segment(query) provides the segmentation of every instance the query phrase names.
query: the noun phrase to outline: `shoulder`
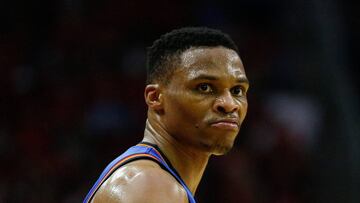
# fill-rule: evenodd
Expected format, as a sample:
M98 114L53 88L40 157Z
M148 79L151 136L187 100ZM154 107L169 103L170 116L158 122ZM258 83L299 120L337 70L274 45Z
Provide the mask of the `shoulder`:
M100 202L125 202L123 203L132 202L146 202L150 203L155 202L159 203L166 202L183 203L187 202L187 198L186 193L182 186L166 171L161 168L157 163L147 160L139 160L130 163L118 169L104 182L95 195L93 199L93 203Z

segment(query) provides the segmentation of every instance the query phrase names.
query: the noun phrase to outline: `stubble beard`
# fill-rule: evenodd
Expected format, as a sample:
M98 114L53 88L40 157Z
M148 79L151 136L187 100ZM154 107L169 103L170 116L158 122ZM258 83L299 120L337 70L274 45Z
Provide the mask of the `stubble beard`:
M228 153L233 147L237 134L230 138L222 135L218 135L220 136L215 140L210 140L210 141L207 139L206 138L200 141L200 146L203 150L204 151L213 155L224 155ZM227 135L225 136L230 136L231 135Z

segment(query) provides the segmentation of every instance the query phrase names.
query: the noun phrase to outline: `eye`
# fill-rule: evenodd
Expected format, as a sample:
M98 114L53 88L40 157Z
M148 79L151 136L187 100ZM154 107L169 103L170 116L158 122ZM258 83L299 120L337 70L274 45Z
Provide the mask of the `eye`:
M233 95L238 96L244 96L245 92L243 87L241 86L236 86L234 87L230 90Z
M213 91L211 85L206 83L202 83L197 86L197 90L199 90L201 92L205 93L209 93Z

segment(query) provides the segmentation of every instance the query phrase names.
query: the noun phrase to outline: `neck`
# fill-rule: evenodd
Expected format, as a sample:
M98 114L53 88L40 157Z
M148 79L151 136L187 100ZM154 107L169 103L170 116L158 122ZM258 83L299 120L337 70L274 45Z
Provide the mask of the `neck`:
M205 153L187 146L173 138L170 134L168 134L162 126L156 123L151 123L147 120L143 141L149 142L157 145L162 151L169 160L173 166L177 171L192 193L195 194L197 188L199 184L202 177L210 156L210 154Z

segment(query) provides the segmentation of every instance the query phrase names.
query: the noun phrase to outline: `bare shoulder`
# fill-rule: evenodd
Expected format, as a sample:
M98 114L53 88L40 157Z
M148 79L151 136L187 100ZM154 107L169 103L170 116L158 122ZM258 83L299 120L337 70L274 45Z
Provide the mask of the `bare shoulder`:
M93 203L103 202L140 203L144 202L153 203L166 203L170 202L179 203L183 203L187 202L187 198L186 193L182 186L167 172L160 167L157 163L147 160L139 160L130 163L118 169L104 182L95 195L93 199Z

